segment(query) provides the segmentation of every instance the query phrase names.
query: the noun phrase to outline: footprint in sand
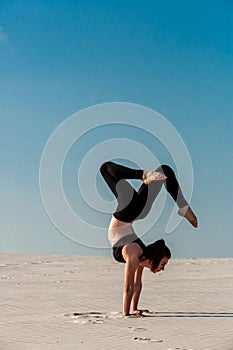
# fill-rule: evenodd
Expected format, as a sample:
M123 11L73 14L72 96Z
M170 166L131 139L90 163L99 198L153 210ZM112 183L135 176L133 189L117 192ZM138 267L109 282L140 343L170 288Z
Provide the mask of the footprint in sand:
M166 350L192 350L194 349L188 348L184 348L176 347L174 348L169 348Z
M4 280L8 280L13 278L13 275L2 275L0 278Z
M138 327L136 328L132 327L128 327L129 330L136 332L145 332L148 330L146 328Z
M75 318L74 323L85 324L103 324L106 317L104 314L97 312L91 312L89 313L75 313L73 314L73 318Z
M139 342L155 342L160 343L164 341L162 340L160 340L152 339L148 337L135 337L131 340Z
M103 313L97 312L81 313L75 312L77 313L69 314L64 315L67 317L71 317L73 323L86 324L102 324L104 323L106 319L115 319L122 318L122 316L121 314L117 312Z
M155 342L159 343L163 342L163 340L153 339L149 337L143 336L145 337L139 336L135 336L131 339L134 341L141 342L139 343L148 342ZM135 327L137 328L132 327L128 327L128 329L134 332L147 332L147 329L142 327Z
M73 323L86 324L103 324L104 322L104 321L100 319L101 320L95 319L97 320L92 319L80 320L76 319L78 320L74 320Z

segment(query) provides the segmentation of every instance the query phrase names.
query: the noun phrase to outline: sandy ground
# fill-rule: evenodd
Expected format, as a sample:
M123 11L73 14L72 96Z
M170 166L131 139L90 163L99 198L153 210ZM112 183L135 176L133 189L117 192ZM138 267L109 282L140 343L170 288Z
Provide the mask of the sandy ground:
M154 274L147 269L144 273L140 308L148 308L152 312L140 318L122 318L122 293L124 265L115 262L112 258L102 257L44 256L32 255L0 254L0 350L9 350L46 349L53 350L94 349L98 350L113 349L200 350L233 350L233 259L173 259L168 265L165 272Z

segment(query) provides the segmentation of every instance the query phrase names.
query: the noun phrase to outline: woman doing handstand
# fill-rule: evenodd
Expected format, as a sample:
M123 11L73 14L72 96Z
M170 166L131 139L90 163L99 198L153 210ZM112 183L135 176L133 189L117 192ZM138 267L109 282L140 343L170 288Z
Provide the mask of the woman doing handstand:
M141 315L144 310L138 310L138 304L142 286L142 274L144 267L148 268L155 273L164 269L172 254L162 238L147 246L145 246L141 239L135 234L133 227L133 222L146 217L154 201L161 189L163 185L179 207L178 214L184 217L195 227L197 227L197 219L184 197L173 170L167 165L162 165L155 171L151 171L136 169L132 169L109 161L102 164L100 171L107 184L117 199L118 204L109 225L108 237L113 250L113 256L117 262L126 263L125 270L125 274L123 300L123 312L124 316L135 315ZM137 179L143 182L137 192L126 179Z

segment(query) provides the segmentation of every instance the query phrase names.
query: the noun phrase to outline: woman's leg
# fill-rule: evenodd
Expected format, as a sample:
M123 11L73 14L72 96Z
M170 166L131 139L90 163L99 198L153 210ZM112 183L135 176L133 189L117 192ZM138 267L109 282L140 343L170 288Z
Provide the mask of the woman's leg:
M150 200L153 202L159 193L161 189L163 184L164 184L167 191L172 197L177 204L179 208L181 208L189 204L187 202L185 199L174 172L168 165L161 165L160 167L156 169L156 172L159 172L164 174L167 178L166 180L162 181L154 181L152 182L148 185L143 184L138 191L139 195L144 195L144 192L149 192Z
M178 211L179 215L186 217L190 221L193 226L197 227L197 219L185 199L174 172L168 165L163 165L156 169L155 174L163 174L166 176L166 180L156 181L151 181L148 185L143 183L138 192L132 187L126 179L143 179L144 170L138 170L130 168L110 162L106 162L101 166L100 171L106 182L117 199L118 205L116 212L114 214L115 217L122 221L129 222L144 218L149 212L153 203L160 191L163 184L178 206L181 209Z
M177 180L174 172L170 166L166 165L161 165L156 171L164 174L168 178L164 181L154 181L147 185L143 184L139 189L138 194L143 197L147 194L147 200L144 209L139 218L145 217L149 212L154 201L159 193L161 189L163 184L164 184L167 191L171 196L174 200L179 208L178 214L187 218L194 227L197 227L197 219L195 215L192 211L187 202L183 194L180 186Z
M170 166L166 165L161 165L163 166L159 167L157 171L163 171L164 173L167 177L166 181L164 182L165 188L166 186L167 191L172 197L178 206L179 208L183 208L184 206L188 205L188 203L185 199L179 184L177 180L174 172Z
M132 190L132 187L128 182L123 180L130 179L138 179L142 180L143 172L143 170L132 169L115 163L108 161L110 162L106 162L100 167L100 171L106 182L117 199L119 195L120 186L119 185L119 181L121 181L122 187L124 183L126 187L129 186Z
M118 205L114 214L113 215L119 220L125 222L131 222L137 219L139 215L142 211L144 207L147 200L147 190L148 186L145 185L146 187L142 194L139 195L131 185L126 179L137 179L142 180L143 174L143 170L139 170L133 169L120 165L116 164L112 162L106 162L101 166L100 171L106 182L113 193L117 199Z

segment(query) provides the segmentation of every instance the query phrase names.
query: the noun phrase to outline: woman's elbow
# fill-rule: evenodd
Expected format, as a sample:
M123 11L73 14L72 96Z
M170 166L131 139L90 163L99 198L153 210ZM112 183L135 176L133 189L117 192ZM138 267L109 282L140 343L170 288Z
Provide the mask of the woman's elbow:
M125 284L124 287L124 291L126 294L131 293L132 293L134 289L134 285Z
M134 284L134 289L137 290L141 290L142 288L142 282L137 282L135 283Z

